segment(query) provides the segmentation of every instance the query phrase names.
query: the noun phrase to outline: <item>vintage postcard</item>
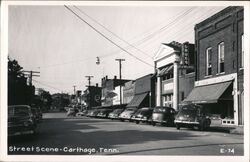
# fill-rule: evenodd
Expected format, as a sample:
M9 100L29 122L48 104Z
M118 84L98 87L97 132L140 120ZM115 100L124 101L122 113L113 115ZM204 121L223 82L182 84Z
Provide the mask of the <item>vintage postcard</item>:
M160 1L156 2L152 1L1 1L1 8L1 132L1 161L143 161L210 161L214 160L245 162L249 161L249 33L249 11L250 3L246 1Z

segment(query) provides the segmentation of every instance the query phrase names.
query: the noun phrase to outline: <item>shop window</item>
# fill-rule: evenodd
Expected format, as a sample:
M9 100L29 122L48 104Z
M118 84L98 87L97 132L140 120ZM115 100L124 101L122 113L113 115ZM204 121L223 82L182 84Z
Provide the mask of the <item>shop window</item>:
M209 76L207 75L212 75L212 48L210 47L206 49L206 75Z
M168 94L164 96L163 99L163 105L168 107L172 107L172 104L173 94Z
M224 42L221 42L218 46L218 73L220 73L224 72Z

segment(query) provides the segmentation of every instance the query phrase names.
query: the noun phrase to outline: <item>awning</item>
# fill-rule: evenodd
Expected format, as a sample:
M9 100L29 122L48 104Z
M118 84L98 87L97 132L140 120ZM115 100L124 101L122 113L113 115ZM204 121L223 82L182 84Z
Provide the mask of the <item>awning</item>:
M158 76L162 76L168 74L169 73L173 73L173 65L169 65L171 66L168 66L164 68L159 72Z
M230 85L232 82L230 81L228 82L226 82L214 84L202 86L195 87L190 93L186 99L183 102L199 103L217 103L220 98L225 91Z
M140 105L146 97L148 94L149 93L142 93L144 94L135 95L131 101L127 106L128 107L139 107Z

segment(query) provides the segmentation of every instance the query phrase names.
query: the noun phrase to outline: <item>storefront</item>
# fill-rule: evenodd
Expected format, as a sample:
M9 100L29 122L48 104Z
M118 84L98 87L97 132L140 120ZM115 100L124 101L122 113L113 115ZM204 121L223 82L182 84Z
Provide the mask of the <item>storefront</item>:
M232 75L223 76L204 80L195 82L195 86L194 88L188 96L183 102L184 103L191 103L203 105L203 106L210 114L211 119L218 120L220 120L222 125L233 125L237 124L238 118L238 102L237 91L237 82L236 73L235 75L231 74Z
M127 107L134 107L138 108L145 107L154 107L155 105L155 75L151 74L144 76L140 78L136 79L135 83L135 87L134 96L132 100L128 103Z

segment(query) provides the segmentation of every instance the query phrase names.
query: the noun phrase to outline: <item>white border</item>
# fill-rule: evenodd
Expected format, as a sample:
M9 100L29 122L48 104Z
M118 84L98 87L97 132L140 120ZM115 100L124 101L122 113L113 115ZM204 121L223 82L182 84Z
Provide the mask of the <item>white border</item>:
M145 162L160 161L169 161L182 162L185 158L185 161L199 162L202 161L216 161L221 160L229 162L249 162L249 90L249 44L249 27L250 13L249 15L250 1L220 1L216 2L212 1L128 1L60 1L2 1L1 5L1 63L0 61L1 67L0 76L1 80L0 97L1 108L0 113L0 130L1 134L0 139L0 161L69 161L110 161L108 162L117 161L123 162L128 161L141 161ZM1 133L7 131L7 115L6 111L7 105L7 66L8 44L8 5L74 5L97 6L167 6L219 6L240 5L244 6L244 32L245 46L244 79L244 108L245 106L244 113L244 156L83 156L79 155L75 156L71 156L39 155L35 155L21 156L15 155L7 156L7 149L7 140L6 133Z

